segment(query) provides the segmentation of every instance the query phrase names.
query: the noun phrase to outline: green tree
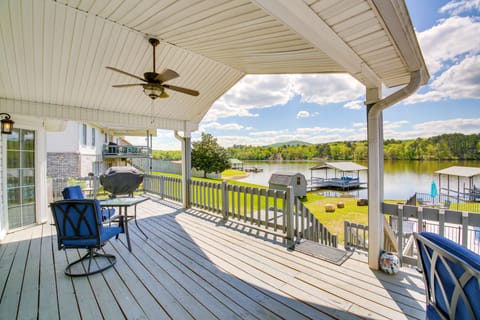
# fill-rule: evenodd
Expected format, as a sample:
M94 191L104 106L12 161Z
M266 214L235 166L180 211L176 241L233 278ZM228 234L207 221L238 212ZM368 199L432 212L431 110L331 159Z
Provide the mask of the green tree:
M200 141L192 142L192 150L191 154L192 160L192 167L198 170L203 170L204 174L204 177L206 177L208 173L219 173L225 170L231 168L228 159L228 154L226 150L218 144L217 139L210 134L206 133L202 133Z

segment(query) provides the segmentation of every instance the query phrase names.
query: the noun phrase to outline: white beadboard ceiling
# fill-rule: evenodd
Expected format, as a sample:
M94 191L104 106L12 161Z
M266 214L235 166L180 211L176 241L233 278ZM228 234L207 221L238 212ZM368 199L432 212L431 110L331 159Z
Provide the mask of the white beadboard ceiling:
M403 0L133 0L0 0L0 111L49 119L75 120L96 122L112 128L157 128L188 131L197 129L198 124L215 101L247 74L349 73L367 87L376 87L382 84L391 87L408 83L411 71L423 69L425 83L428 79L428 74ZM141 87L112 88L112 84L139 83L135 79L106 69L105 66L112 66L140 76L145 72L152 71L152 51L147 39L154 36L161 41L156 51L157 71L169 68L178 72L181 76L167 83L201 91L197 98L169 90L170 98L153 101L146 97Z

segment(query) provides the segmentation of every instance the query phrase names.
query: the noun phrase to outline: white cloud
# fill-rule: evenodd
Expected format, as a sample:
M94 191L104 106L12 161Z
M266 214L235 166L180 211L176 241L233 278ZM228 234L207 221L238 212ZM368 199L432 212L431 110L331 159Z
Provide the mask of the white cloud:
M200 130L201 131L205 131L205 129L227 130L244 130L247 129L243 126L239 124L235 123L231 123L221 124L217 122L209 122L211 123L202 124Z
M349 102L344 107L356 109L360 107L357 103L348 101L364 96L365 90L363 85L349 75L343 74L333 74L309 75L247 75L232 88L223 96L216 101L202 121L216 121L221 118L236 116L241 117L255 117L259 115L254 110L265 108L277 107L286 105L295 95L299 95L303 102L322 104ZM318 114L316 113L309 115L312 116Z
M475 35L480 35L480 22L478 18L470 17L461 17L455 16L444 20L430 29L418 33L418 39L422 49L429 72L433 76L444 68L447 63L457 62L466 54L472 55L480 51L480 42L475 40Z
M236 116L241 117L258 117L259 115L255 113L251 113L249 109L241 107L230 105L225 102L223 98L218 99L210 109L205 116L202 121L215 121L221 118Z
M303 102L322 104L340 103L361 97L365 94L364 86L355 79L349 75L343 74L322 74L318 75L298 75L296 76L292 85L296 93L300 95Z
M398 121L393 122L391 121L384 121L384 130L398 129L399 128L403 127L410 122L406 120L400 120Z
M313 127L309 128L298 128L296 129L296 133L307 135L312 135L322 133L342 133L342 134L355 132L355 130L351 128L337 128L317 127Z
M430 121L414 125L414 130L416 130L423 133L422 136L433 136L442 134L447 133L456 133L460 132L464 134L474 134L480 132L480 118L458 118L454 119Z
M418 93L409 98L405 102L409 104L426 101L438 101L446 99L480 99L480 55L475 56L470 56L458 63L452 66L431 82L430 87L430 91L424 94Z
M224 95L216 101L203 120L206 121L214 121L222 118L235 116L244 117L255 117L259 115L251 111L255 109L266 108L285 105L294 95L291 86L291 75L247 75L233 87Z
M462 13L465 12L473 10L480 10L480 0L454 0L447 3L442 7L439 10L440 13L448 13L453 15L457 15Z
M259 131L251 132L250 131L249 136L259 137L257 136L275 136L284 135L289 133L289 130L287 129L283 129L285 130L277 130L263 131Z
M354 100L349 102L344 105L345 108L354 110L358 110L362 109L365 105L363 100Z
M458 119L453 119L429 121L413 125L412 127L407 130L395 130L399 128L385 129L384 135L385 139L395 139L399 140L414 139L420 137L430 137L447 133L455 133L472 134L480 132L480 119L474 118L456 118Z
M425 60L432 78L428 86L424 89L424 93L416 93L404 102L410 104L428 101L437 101L449 99L480 99L480 42L473 39L480 34L480 17L464 17L454 16L443 20L430 29L418 34L418 38L425 56ZM470 2L458 1L451 1L440 10L446 11L468 7Z
M296 116L298 118L296 119L302 118L306 118L310 117L310 113L307 111L302 111L304 110L300 111L299 111Z

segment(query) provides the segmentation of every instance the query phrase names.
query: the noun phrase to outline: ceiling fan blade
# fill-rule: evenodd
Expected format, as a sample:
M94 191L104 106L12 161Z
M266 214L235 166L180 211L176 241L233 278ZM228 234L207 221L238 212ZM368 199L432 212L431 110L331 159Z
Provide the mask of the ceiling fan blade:
M119 69L112 67L106 66L106 68L123 74L137 79L142 81L146 82L148 81L140 77L129 73Z
M145 84L141 83L136 83L138 84L124 84L116 85L112 85L112 87L118 88L127 87L138 86L142 86Z
M163 73L158 74L155 79L156 80L160 81L162 83L173 79L179 77L179 74L176 72L170 69L165 69L161 72Z
M199 92L195 90L185 88L181 87L164 84L162 84L164 88L170 89L176 91L194 96L198 96L199 94Z

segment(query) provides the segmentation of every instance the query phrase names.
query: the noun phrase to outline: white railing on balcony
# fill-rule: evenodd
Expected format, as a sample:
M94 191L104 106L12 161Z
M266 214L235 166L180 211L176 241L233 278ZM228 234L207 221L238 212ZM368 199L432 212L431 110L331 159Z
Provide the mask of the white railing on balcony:
M152 153L150 148L146 146L123 145L109 144L104 144L102 154L104 158L146 158L150 157Z

